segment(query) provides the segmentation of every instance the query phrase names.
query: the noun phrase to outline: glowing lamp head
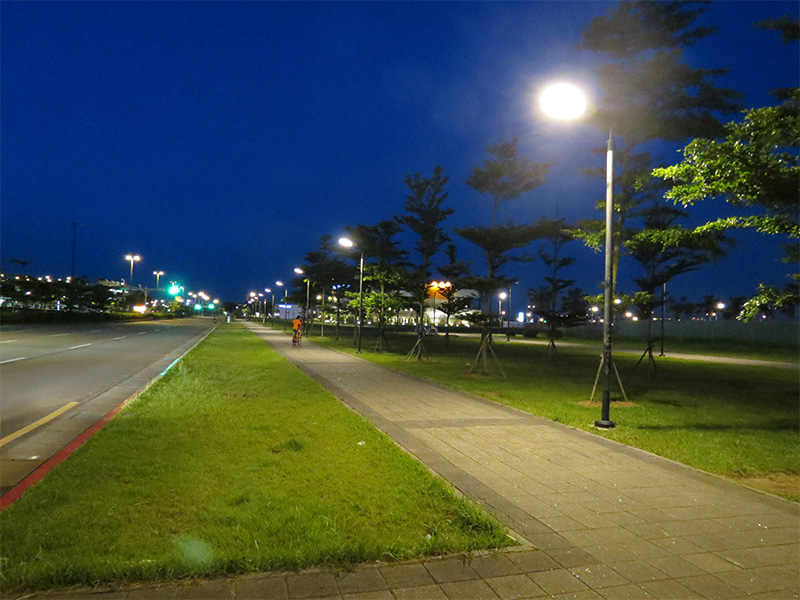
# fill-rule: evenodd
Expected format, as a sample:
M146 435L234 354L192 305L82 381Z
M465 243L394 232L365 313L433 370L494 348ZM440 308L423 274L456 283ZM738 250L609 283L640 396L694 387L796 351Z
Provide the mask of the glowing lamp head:
M539 104L542 110L548 117L558 120L573 120L582 116L586 111L588 107L588 101L581 89L574 85L569 83L560 82L551 85L544 89L539 98Z
M345 237L341 237L338 241L341 246L349 248L353 247L354 245L353 241L350 239Z

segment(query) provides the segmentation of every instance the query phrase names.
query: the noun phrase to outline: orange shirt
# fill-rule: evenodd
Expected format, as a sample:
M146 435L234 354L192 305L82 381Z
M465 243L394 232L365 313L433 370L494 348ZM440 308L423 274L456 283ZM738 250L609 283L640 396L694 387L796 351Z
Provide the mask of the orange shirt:
M298 318L297 318L293 321L292 326L293 324L293 330L298 330L302 328L302 321Z

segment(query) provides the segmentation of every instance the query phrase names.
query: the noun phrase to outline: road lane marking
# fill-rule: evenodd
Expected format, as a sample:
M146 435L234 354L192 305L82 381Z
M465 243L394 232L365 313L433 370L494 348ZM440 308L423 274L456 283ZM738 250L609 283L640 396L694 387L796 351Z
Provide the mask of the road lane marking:
M147 334L147 332L140 332L136 335L143 335Z
M5 364L14 362L26 359L26 357L19 357L17 358L9 359L2 361L0 361L0 364Z
M121 336L113 338L114 341L123 339L127 337L128 336Z
M93 344L91 343L85 343L87 344L83 344L70 347L69 350L77 349L85 347L90 346Z
M67 404L46 416L23 428L1 439L0 440L0 447L28 433L54 419L73 407L80 403L74 401Z
M0 341L0 344L16 342L19 340L3 340L5 341Z
M66 336L70 334L68 333L62 333L60 334L51 334L51 337L57 337Z

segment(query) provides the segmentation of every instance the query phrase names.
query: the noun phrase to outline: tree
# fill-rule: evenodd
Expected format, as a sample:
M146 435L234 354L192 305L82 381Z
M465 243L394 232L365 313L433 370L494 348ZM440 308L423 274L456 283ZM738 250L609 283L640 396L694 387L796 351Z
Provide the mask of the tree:
M387 345L385 331L388 315L398 307L399 298L397 293L407 280L406 265L406 252L398 247L394 238L402 229L395 220L384 220L373 226L360 225L345 228L355 242L355 247L365 255L364 282L369 284L369 289L364 294L364 301L378 322L378 336L375 351L383 351ZM357 297L356 293L349 293L350 298Z
M452 316L457 315L469 309L473 299L471 295L458 295L465 288L464 281L469 275L471 264L459 260L457 254L457 248L455 244L449 244L445 252L449 263L440 266L439 271L446 278L450 285L446 289L444 293L445 300L440 306L440 310L446 313L448 325ZM449 344L449 328L445 329L445 339Z
M526 158L519 155L517 145L520 138L516 137L509 141L501 141L497 144L488 146L486 151L496 158L483 161L483 167L474 168L471 177L465 181L470 187L489 198L492 202L493 207L492 216L492 227L497 226L497 215L499 207L509 201L541 185L550 165L539 163L533 163Z
M329 291L336 300L337 314L337 326L336 335L338 339L339 315L339 301L342 294L337 294L337 290L342 290L344 285L352 285L353 279L352 268L342 260L338 245L334 244L332 236L328 235L320 236L318 249L307 253L304 257L305 264L304 269L313 289L319 288L323 296ZM310 336L311 323L307 324Z
M618 264L626 223L639 205L657 199L663 186L651 177L654 160L642 147L649 142L659 140L680 142L694 136L717 135L721 128L715 113L729 114L739 109L740 93L714 87L712 80L726 71L692 68L682 61L682 51L714 32L714 28L693 26L706 7L689 2L657 2L638 0L631 2L623 2L603 16L594 18L583 32L580 47L609 57L611 61L598 67L597 78L604 95L598 100L594 123L602 132L612 132L615 144L614 242L611 250L614 280L618 280ZM604 221L584 222L577 234L591 244L603 236ZM597 206L605 210L605 199Z
M683 149L684 159L680 164L654 170L654 175L672 182L672 187L665 197L687 207L706 198L723 197L733 207L751 209L752 215L720 218L696 228L700 232L749 228L768 235L779 235L792 240L800 237L800 169L797 152L800 147L800 88L791 91L779 106L747 110L743 122L727 124L723 139L696 138ZM800 274L796 271L790 276L791 280L783 289L761 284L757 295L745 305L740 318L750 320L766 307L785 307L800 304ZM785 262L798 265L797 242L784 245L786 253Z
M492 227L474 227L457 229L456 233L479 247L484 255L488 273L485 278L471 276L468 284L480 293L482 313L479 319L482 330L481 346L472 371L487 373L488 351L492 351L491 325L493 320L491 316L489 298L500 287L508 284L512 280L498 276L498 269L511 260L534 260L528 256L510 256L509 252L529 245L538 235L538 229L534 226L515 226L511 221L506 225L497 225L497 215L499 207L509 201L543 184L549 165L531 162L527 158L520 156L517 148L518 138L507 141L501 141L496 145L487 146L487 151L495 158L483 161L483 167L476 167L466 182L472 188L492 200Z
M456 230L459 235L479 247L483 253L487 270L486 277L471 276L470 284L484 288L489 295L499 289L514 281L499 274L500 269L509 262L531 262L536 258L528 255L513 255L509 252L528 246L541 235L541 229L535 225L524 225L518 226L511 223L490 228L484 227L476 227L460 228ZM483 307L487 308L486 297L482 297Z
M787 14L777 19L769 19L756 23L756 27L767 30L774 30L781 33L781 38L784 44L800 40L800 19L796 18L792 19Z
M404 181L410 191L406 198L404 215L395 218L398 222L410 228L417 236L415 249L419 256L419 261L411 272L412 288L417 305L418 317L417 329L418 333L417 342L409 355L415 355L418 360L424 352L423 344L424 336L422 321L433 257L449 239L441 226L442 221L455 211L451 208L441 208L448 195L443 189L449 178L443 175L444 169L438 164L434 169L432 178L422 178L418 172L413 177L407 176Z
M688 213L677 208L661 204L656 204L642 211L645 220L643 229L631 236L626 245L628 252L641 266L644 272L642 276L633 279L642 293L637 295L637 306L648 323L647 348L642 356L648 355L649 373L655 372L655 361L652 350L653 344L652 315L659 303L656 292L680 274L695 270L708 261L717 260L726 255L726 249L734 242L721 232L715 231L698 232L684 229L674 224L679 219L688 217Z
M545 218L540 218L536 225L540 230L539 235L548 241L552 253L545 251L544 246L539 246L539 257L549 270L549 274L544 277L547 285L534 290L529 296L533 304L540 307L537 311L545 320L548 326L548 358L554 358L556 349L555 340L560 334L559 329L575 320L575 315L567 314L558 310L558 303L561 292L565 291L574 284L574 280L558 276L561 270L574 264L575 258L560 256L563 246L576 238L567 230L565 219L552 220Z
M561 310L569 315L573 315L575 320L584 321L589 310L589 305L586 299L585 294L581 288L571 288L566 293L565 297L562 301Z
M693 303L689 302L685 296L683 296L677 301L672 301L669 306L673 313L674 318L678 321L680 321L683 315L686 319L691 318L695 313L698 307Z

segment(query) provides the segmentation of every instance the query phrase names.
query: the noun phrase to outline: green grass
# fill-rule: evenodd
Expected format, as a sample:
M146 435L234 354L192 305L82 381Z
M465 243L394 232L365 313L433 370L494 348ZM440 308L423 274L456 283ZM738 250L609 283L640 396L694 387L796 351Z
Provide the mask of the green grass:
M555 421L602 435L709 472L735 478L781 475L797 478L800 473L800 402L797 371L657 358L658 376L649 378L646 362L634 369L639 356L618 354L615 358L631 406L620 406L616 384L612 390L611 417L617 428L601 433L592 426L600 416L600 408L588 404L599 363L599 351L591 346L561 347L555 361L547 361L544 346L507 342L500 336L495 346L500 365L508 378L503 379L496 370L492 376L472 376L469 371L478 349L479 339L452 338L448 344L442 336L425 339L429 360L403 360L414 341L413 336L390 337L390 346L396 353L373 354L367 351L362 356L377 363L485 397ZM800 500L800 489L772 490L794 500ZM322 343L350 351L349 339L337 342L327 339ZM372 349L374 341L365 339L362 347ZM601 399L599 389L594 400Z
M374 428L248 332L234 325L221 327L74 454L1 515L2 589L13 589L160 579L396 559L503 546L511 543L501 525L454 492Z
M709 339L677 338L668 335L665 340L665 353L707 354L717 356L788 362L797 362L800 358L800 354L797 343L773 344L758 342L719 339L713 340ZM568 328L563 330L564 337L562 343L576 344L601 351L602 342L599 336L595 339L574 336L572 330ZM644 352L647 343L643 338L625 337L617 335L614 341L615 348ZM374 329L366 328L363 348L370 351L375 345ZM453 335L457 336L467 334L474 336L479 334L479 330L453 327ZM340 326L340 336L344 341L353 335L352 324ZM797 323L787 322L788 333L787 338L791 339L792 331L797 332ZM326 338L332 336L335 328L334 324L326 324L325 329ZM657 329L655 335L654 349L656 353L660 352L660 342ZM512 341L532 341L523 337L516 329ZM276 329L284 329L284 321L276 321L271 325ZM541 344L547 344L547 337L541 334L535 341ZM315 323L312 339L318 339L319 323ZM495 339L505 341L505 333L498 333ZM404 335L391 331L390 336ZM407 326L405 331L412 329ZM286 326L290 328L287 321Z

